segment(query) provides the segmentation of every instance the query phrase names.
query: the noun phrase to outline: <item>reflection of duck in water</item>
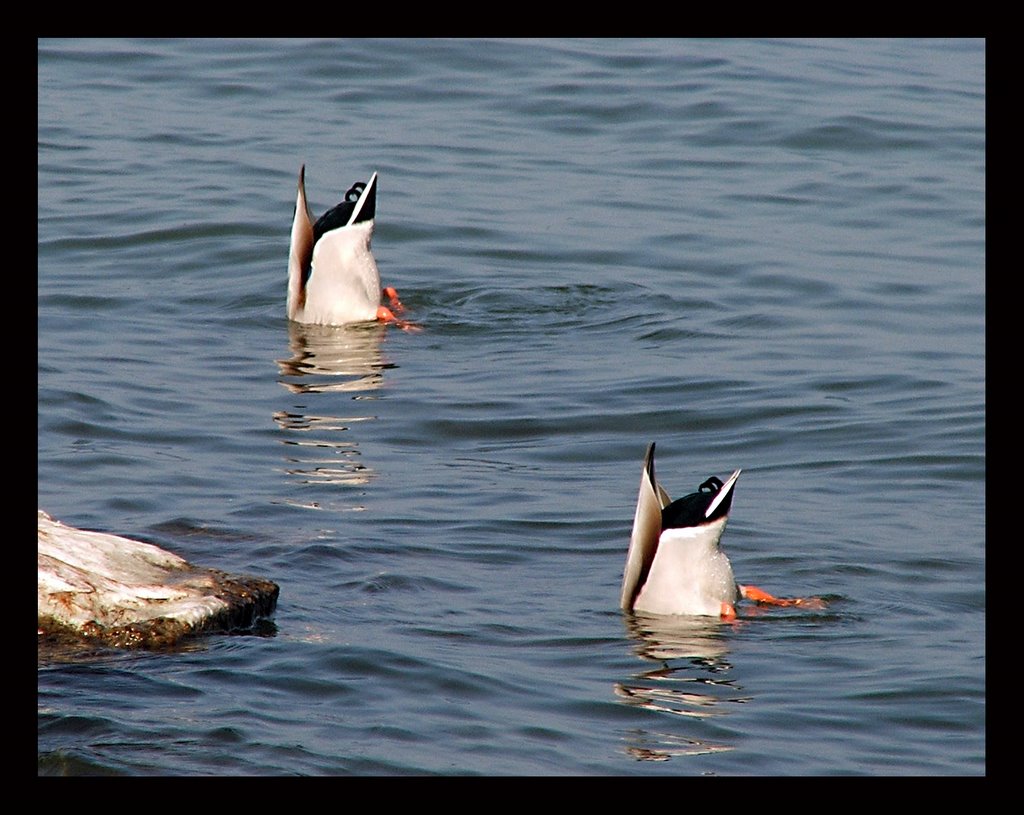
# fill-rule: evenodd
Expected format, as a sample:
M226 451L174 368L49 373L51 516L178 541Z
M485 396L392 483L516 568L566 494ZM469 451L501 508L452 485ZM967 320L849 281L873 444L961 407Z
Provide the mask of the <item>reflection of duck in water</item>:
M713 476L701 484L698 491L673 501L656 480L654 468L654 443L650 443L646 453L634 522L623 580L620 605L624 610L657 614L702 615L732 619L736 617L735 604L742 598L773 605L808 605L819 608L822 602L814 598L779 599L756 587L736 584L728 557L718 546L730 512L734 488L741 471L737 470L724 482Z
M698 755L732 750L735 746L720 741L721 732L709 730L699 725L701 721L728 714L733 706L751 701L730 677L727 638L719 621L706 616L658 615L631 615L624 617L628 632L637 642L636 652L642 659L660 663L613 685L614 693L623 704L659 714L667 714L690 723L664 731L652 720L649 726L631 732L627 738L626 753L639 760L664 761L677 756Z
M380 346L386 329L382 323L362 323L343 326L309 325L289 322L290 358L278 360L280 385L298 397L290 409L274 412L274 421L288 434L282 439L287 451L287 473L305 485L363 485L375 477L374 470L363 460L357 433L350 432L353 427L376 419L357 407L375 398L375 392L383 386L384 371L395 366L384 358ZM298 506L322 508L329 507L350 509L351 496L324 494L311 501L307 494L296 502ZM311 395L345 394L347 398L315 398Z
M278 360L282 376L301 378L300 382L281 379L281 384L292 392L369 391L381 387L383 380L382 371L396 366L384 360L381 350L385 327L381 323L356 324L347 326L325 326L301 324L289 321L289 345L293 356L287 360Z
M344 200L314 222L305 194L303 165L300 171L290 244L287 312L289 319L302 323L336 325L377 320L407 326L393 314L403 310L396 291L390 287L382 291L391 300L391 309L380 304L382 293L379 272L370 247L374 223L378 175L375 171L367 183L356 183L347 192Z
M641 615L633 614L625 617L627 632L635 642L637 655L655 661L686 659L708 666L725 666L729 649L728 642L718 621L705 616L691 615Z

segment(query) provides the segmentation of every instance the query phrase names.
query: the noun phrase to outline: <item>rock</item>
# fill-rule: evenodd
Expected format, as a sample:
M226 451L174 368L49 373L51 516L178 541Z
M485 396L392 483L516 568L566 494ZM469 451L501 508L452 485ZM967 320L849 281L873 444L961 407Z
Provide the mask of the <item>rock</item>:
M183 559L156 546L107 533L82 530L62 524L40 509L38 513L38 628L41 641L44 637L62 639L75 638L101 645L134 648L157 648L172 645L184 638L199 633L252 629L258 622L274 613L280 588L270 580L195 567Z

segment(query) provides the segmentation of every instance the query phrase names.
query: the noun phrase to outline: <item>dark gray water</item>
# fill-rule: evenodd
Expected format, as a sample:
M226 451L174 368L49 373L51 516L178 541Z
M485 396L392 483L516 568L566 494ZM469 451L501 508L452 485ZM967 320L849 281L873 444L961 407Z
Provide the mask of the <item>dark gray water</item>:
M467 774L782 775L985 774L985 43L977 41L203 41L40 41L38 55L38 505L63 522L150 540L202 566L269 577L282 587L274 624L254 635L208 637L174 653L109 653L72 661L41 659L38 672L39 774ZM827 610L741 608L740 620L652 625L616 608L644 448L657 440L659 477L675 496L742 466L725 545L738 578L777 593L827 596ZM311 204L322 213L354 182L380 171L374 251L385 283L396 286L424 331L299 329L284 318L286 262L297 172L304 162Z

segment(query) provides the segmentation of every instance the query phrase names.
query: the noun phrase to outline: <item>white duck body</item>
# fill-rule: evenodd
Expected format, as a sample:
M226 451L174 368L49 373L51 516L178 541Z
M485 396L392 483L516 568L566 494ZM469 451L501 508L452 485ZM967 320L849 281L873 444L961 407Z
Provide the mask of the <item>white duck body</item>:
M634 601L633 610L647 613L721 616L723 602L734 606L739 596L729 559L719 546L719 541L728 519L722 518L707 526L663 530L647 579Z
M300 171L295 212L291 234L287 306L288 318L297 322L326 325L340 325L377 319L381 296L380 274L370 248L374 224L377 172L364 184L353 185L346 195L346 200L326 213L314 224L305 194L304 165Z
M707 479L699 491L674 502L656 480L654 470L654 443L647 450L622 586L621 606L624 610L666 615L730 616L740 595L729 560L719 544L727 523L733 488L741 471L735 471L724 484L716 478Z

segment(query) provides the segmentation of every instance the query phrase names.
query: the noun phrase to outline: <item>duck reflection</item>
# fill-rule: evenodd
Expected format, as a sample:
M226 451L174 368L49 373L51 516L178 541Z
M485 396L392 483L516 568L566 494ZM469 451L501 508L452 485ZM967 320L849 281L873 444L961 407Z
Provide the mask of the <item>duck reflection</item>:
M278 361L282 377L281 384L293 393L327 392L332 391L351 392L372 391L382 386L383 371L395 366L383 360L381 346L386 326L375 323L360 323L343 326L329 326L309 325L289 321L289 342L292 358Z
M626 614L624 618L627 631L636 644L634 650L639 656L653 660L690 659L712 667L720 663L727 669L728 665L723 661L729 650L725 638L731 627L716 618L698 616Z
M635 642L635 653L645 661L659 664L633 676L627 681L614 684L614 692L624 704L691 722L695 732L686 734L651 730L634 730L627 737L626 752L639 760L664 761L676 756L728 751L735 747L709 738L699 728L699 722L727 714L731 705L749 702L727 676L732 667L727 660L728 648L725 638L728 628L714 618L671 616L649 616L628 614L624 618L628 634Z
M344 402L319 402L322 411L343 406L356 407L351 403L376 399L375 392L383 385L383 371L396 366L385 361L381 349L386 326L374 323L333 326L307 325L289 321L290 359L278 360L281 386L297 396L316 394L347 394L351 397ZM364 485L374 477L375 472L362 461L358 442L348 434L352 426L377 418L353 409L343 413L313 411L311 402L303 401L294 402L293 410L275 412L274 421L290 435L283 441L289 448L286 472L301 484ZM304 500L299 504L312 508L322 508L322 502Z

